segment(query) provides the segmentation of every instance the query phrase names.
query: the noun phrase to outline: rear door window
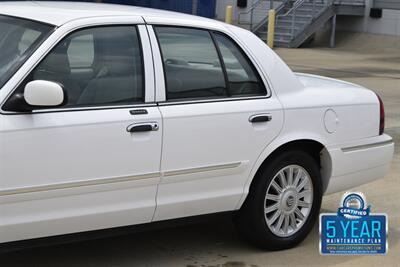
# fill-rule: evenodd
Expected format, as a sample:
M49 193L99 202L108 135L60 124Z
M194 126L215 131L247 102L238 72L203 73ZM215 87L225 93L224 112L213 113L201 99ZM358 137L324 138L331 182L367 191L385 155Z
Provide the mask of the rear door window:
M168 100L183 99L213 98L228 97L224 73L219 57L210 32L203 30L187 28L169 27L156 27L156 32L159 42L164 65L166 84L166 95Z
M266 95L265 87L259 76L257 71L242 50L238 46L235 42L223 34L215 33L215 39L220 50L223 62L226 69L230 95L234 97L257 96Z
M241 97L266 96L266 89L257 71L249 59L236 43L228 37L223 34L200 29L178 27L156 26L155 30L158 39L164 66L166 85L166 96L167 100L207 99L218 98Z

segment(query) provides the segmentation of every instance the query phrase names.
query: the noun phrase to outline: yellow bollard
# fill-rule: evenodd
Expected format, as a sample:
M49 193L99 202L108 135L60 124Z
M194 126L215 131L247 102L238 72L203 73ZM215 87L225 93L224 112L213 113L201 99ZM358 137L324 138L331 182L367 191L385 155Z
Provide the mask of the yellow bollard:
M231 24L232 24L233 11L233 7L230 5L229 4L226 8L225 21L226 23Z
M275 24L276 11L274 9L270 9L269 11L268 24L268 30L267 43L270 48L273 48L274 44L274 40Z

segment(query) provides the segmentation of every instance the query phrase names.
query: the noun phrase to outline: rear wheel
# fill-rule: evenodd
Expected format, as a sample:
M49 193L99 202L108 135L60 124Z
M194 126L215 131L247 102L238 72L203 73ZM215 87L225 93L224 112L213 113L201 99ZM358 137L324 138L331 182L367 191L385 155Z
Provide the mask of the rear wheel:
M276 157L264 168L258 173L255 181L250 190L249 195L244 204L237 217L237 224L241 233L251 242L261 248L271 250L277 250L290 248L295 246L305 239L308 234L317 220L322 198L322 190L320 173L318 165L314 158L302 151L290 151Z

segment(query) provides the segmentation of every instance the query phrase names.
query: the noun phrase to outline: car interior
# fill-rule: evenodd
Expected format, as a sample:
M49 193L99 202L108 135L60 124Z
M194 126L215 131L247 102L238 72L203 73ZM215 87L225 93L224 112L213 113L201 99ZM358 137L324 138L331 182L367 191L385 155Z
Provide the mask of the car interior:
M92 31L90 40L92 44L77 44L78 49L70 49L74 41L83 35L89 34L85 31L80 34L71 36L58 45L45 59L38 67L33 74L33 80L47 80L60 83L66 89L68 96L68 102L66 106L86 106L102 104L113 104L139 102L143 102L143 86L141 53L136 34L132 34L131 27L127 35L125 30L121 30L119 35L117 30L110 36L110 29L104 28L102 32ZM90 62L73 62L73 58L85 58L85 54L79 57L73 54L78 50L82 54L92 53L92 57L89 56Z

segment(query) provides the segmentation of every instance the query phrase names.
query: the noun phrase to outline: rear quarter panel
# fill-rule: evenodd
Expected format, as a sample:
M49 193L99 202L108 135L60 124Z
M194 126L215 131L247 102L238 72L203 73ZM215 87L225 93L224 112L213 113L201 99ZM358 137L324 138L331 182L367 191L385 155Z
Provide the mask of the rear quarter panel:
M245 188L244 196L246 196L253 178L260 166L271 153L281 146L289 142L304 139L317 141L322 144L325 148L340 147L345 144L367 140L378 136L379 128L379 104L378 99L374 92L353 84L328 78L311 75L302 75L293 73L283 61L257 37L250 32L231 26L227 26L241 39L248 48L250 52L260 65L269 81L271 89L283 106L284 114L284 125L279 135L260 155L251 172ZM332 175L333 160L328 150L324 149L322 157L326 164L322 170L325 191L328 187L329 180ZM334 131L328 131L326 123L325 116L328 110L332 110L336 117L332 122L334 126Z

